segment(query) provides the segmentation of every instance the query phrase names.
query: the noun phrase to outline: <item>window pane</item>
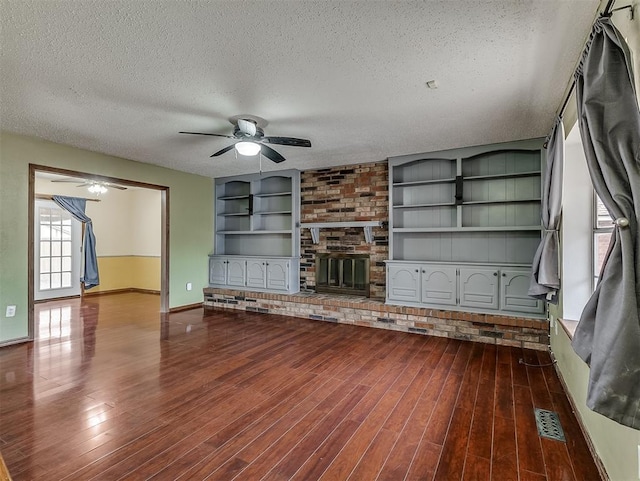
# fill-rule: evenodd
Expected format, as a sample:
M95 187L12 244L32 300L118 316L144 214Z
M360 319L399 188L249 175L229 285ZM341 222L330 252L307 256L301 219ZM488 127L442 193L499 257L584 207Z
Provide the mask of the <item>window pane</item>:
M60 225L62 221L60 210L56 209L52 209L51 212L51 223L54 224Z
M60 288L61 286L61 274L59 273L52 273L51 276L51 288L53 289Z
M57 240L61 239L61 226L57 225L57 226L52 225L51 228L51 237L52 239Z
M62 266L61 270L64 271L71 271L71 257L63 257L62 260Z
M41 257L50 256L50 243L47 241L42 241L44 242L40 242L40 253Z
M61 270L61 258L59 257L54 257L52 258L51 259L51 271L55 273L56 272L60 272Z
M51 255L55 257L57 257L61 256L61 242L51 242Z
M50 289L50 275L48 274L41 274L40 277L40 290L43 290Z
M68 226L62 226L62 239L65 240L70 240L71 238L71 227L70 225Z
M71 287L71 273L69 272L65 272L63 273L62 274L62 287L66 288Z
M610 232L603 233L594 233L594 277L598 277L611 239L612 233Z
M71 252L72 251L71 246L72 246L71 241L63 241L62 244L62 255L65 256L70 256L72 255Z
M40 227L40 236L41 240L47 240L51 239L51 233L50 226L46 224L41 224Z
M607 228L612 227L612 220L606 208L599 197L596 194L596 228Z
M43 273L49 273L50 271L50 260L47 256L46 258L41 258L40 261L40 272Z

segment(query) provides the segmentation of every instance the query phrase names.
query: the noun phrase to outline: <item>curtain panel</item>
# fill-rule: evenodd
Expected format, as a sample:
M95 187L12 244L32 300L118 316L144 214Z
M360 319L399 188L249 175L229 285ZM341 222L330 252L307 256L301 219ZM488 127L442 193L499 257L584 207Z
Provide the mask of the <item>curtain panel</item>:
M96 251L96 243L92 225L92 220L85 214L86 204L86 199L53 195L52 200L62 208L66 210L77 220L81 222L85 225L83 244L84 249L83 274L80 280L84 285L85 290L99 285L99 276Z
M640 112L635 91L630 53L623 37L608 18L600 18L596 22L576 72L576 93L578 104L578 120L590 175L595 189L612 218L615 228L596 289L584 308L572 342L574 350L591 368L587 396L587 407L619 423L640 430L640 237L638 219L640 211Z
M562 207L562 188L564 155L565 151L564 142L564 129L561 119L558 118L548 138L545 174L544 178L541 207L543 235L533 260L531 281L528 293L530 296L556 303L558 299L558 291L560 287L559 264L559 229Z

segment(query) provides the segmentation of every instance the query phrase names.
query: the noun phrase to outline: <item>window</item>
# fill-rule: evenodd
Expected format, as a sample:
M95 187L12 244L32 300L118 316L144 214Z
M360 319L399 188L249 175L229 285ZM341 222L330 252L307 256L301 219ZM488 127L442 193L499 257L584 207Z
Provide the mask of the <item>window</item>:
M594 191L593 242L593 290L597 284L600 273L610 242L613 230L613 224L610 215L598 195Z

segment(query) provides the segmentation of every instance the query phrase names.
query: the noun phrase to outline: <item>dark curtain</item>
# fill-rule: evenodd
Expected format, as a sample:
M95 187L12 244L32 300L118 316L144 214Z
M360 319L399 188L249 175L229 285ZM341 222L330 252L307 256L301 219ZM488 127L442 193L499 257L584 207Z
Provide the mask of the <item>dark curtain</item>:
M586 159L594 187L610 214L615 227L596 289L584 309L572 342L574 350L591 368L587 396L587 407L621 424L640 430L640 255L638 215L640 211L640 115L634 85L630 53L624 39L608 18L599 18L595 24L576 74L576 92L578 104L578 118Z
M91 219L85 215L86 199L56 195L52 197L53 201L72 215L77 220L84 223L85 227L83 243L84 249L84 268L81 280L86 290L99 285L99 277L96 252L96 243Z
M564 154L564 129L561 119L557 119L548 139L547 148L545 175L543 185L541 211L542 216L543 236L533 260L531 280L528 295L557 304L557 295L560 283L558 254L559 250L559 229L562 207L562 185Z

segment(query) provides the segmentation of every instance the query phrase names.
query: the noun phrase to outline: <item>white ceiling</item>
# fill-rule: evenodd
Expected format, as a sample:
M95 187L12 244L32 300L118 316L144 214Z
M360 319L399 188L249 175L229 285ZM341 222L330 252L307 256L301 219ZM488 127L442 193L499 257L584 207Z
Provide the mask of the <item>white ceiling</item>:
M231 134L230 117L245 113L267 119L266 135L309 138L313 148L274 146L288 160L277 166L265 159L265 170L288 168L305 169L383 160L391 156L547 135L596 14L599 0L569 0L291 1L185 1L170 0L86 1L0 0L1 46L0 128L90 150L213 177L258 171L258 158L236 158L233 150L212 160L209 155L231 143L229 139L177 134L181 130ZM439 88L430 90L424 83L435 78Z

